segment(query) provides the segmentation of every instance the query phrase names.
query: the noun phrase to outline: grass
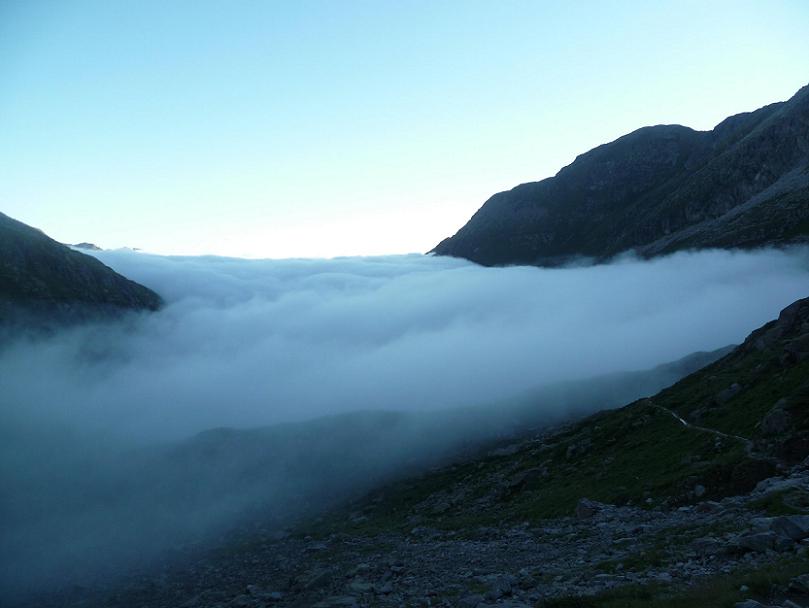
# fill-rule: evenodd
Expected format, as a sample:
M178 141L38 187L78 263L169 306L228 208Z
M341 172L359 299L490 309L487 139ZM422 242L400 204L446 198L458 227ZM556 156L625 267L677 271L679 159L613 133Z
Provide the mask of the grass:
M655 402L677 412L686 419L699 408L705 411L698 424L730 434L753 439L759 434L758 424L780 398L793 394L809 375L809 360L784 368L778 362L779 351L755 352L741 356L735 353L693 374L656 396ZM737 395L723 403L716 403L717 395L735 383L740 384L743 388Z
M715 494L729 493L736 467L748 461L741 444L729 442L717 449L713 435L684 427L668 414L641 401L624 408L595 415L554 436L551 444L544 446L528 442L522 450L509 457L485 456L390 485L318 524L306 527L306 533L323 535L338 531L368 535L390 532L406 532L418 526L457 531L466 536L474 535L479 527L503 523L538 522L545 519L572 515L579 500L583 497L612 504L631 504L649 507L665 502L685 502L695 484L702 482ZM538 468L547 470L547 476L537 476L509 492L504 490L505 482L521 472ZM464 496L439 514L430 507L462 490ZM349 514L358 509L368 518L352 524Z

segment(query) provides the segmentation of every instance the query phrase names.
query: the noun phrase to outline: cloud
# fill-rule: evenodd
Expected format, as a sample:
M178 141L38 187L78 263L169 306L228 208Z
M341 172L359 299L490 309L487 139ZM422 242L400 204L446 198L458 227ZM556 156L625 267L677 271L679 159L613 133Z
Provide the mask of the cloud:
M255 426L362 409L434 409L496 400L540 384L630 369L643 369L700 350L708 350L739 341L793 300L806 295L807 250L732 253L721 251L680 254L647 262L628 259L608 265L564 269L484 268L454 259L420 255L326 260L247 260L223 258L165 257L125 251L101 252L97 257L118 271L159 291L169 303L163 311L120 326L74 330L47 341L16 346L2 356L2 394L26 412L151 436L180 436L217 426Z
M0 585L20 584L36 564L33 584L40 586L46 573L72 578L160 549L188 533L217 529L258 504L280 518L326 492L332 498L386 478L406 466L422 466L464 445L464 440L508 429L509 399L522 394L534 421L555 420L569 408L613 406L673 379L669 374L644 383L587 384L572 404L569 390L530 392L539 387L627 370L647 369L692 353L738 342L792 301L806 295L809 249L683 253L650 261L626 258L607 265L553 269L524 267L483 268L461 260L420 255L324 260L249 260L209 257L165 257L128 251L96 252L104 263L159 292L168 302L163 310L110 323L69 329L44 338L6 344L0 355L0 428L3 436L0 481L8 491L0 503L4 528L3 561L19 565ZM188 440L193 434L219 427L251 428L361 411L364 415L234 434L219 430ZM450 408L481 404L475 416L446 413Z

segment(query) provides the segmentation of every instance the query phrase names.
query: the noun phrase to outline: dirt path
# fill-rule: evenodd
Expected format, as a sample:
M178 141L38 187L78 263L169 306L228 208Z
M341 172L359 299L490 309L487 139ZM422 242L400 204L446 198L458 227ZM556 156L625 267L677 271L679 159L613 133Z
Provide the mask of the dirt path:
M775 461L775 459L755 453L753 442L749 439L738 435L728 434L718 430L693 424L680 417L676 412L656 403L650 399L646 399L646 403L650 406L665 412L674 418L681 424L687 428L703 432L709 433L721 438L740 441L744 444L747 456L753 459L760 460Z

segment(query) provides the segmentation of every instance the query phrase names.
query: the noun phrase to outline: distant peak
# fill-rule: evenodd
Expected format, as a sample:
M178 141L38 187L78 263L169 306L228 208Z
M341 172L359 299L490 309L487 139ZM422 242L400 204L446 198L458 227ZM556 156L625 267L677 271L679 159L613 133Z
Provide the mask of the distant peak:
M95 251L102 251L102 248L92 243L86 242L76 244L72 245L72 247L80 249Z

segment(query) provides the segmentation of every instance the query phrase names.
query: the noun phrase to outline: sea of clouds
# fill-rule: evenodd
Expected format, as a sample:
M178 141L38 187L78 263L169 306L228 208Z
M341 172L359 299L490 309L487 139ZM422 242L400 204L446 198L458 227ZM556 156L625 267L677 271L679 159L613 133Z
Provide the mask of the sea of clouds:
M214 257L168 257L130 251L100 251L93 254L116 271L157 291L167 302L160 311L0 344L0 550L0 593L21 593L121 574L132 564L147 563L169 547L212 536L254 511L278 522L304 509L364 490L399 474L439 462L474 440L488 440L514 427L509 400L521 395L532 424L557 421L570 406L574 387L577 412L612 407L658 389L678 377L653 371L641 383L619 375L606 383L587 380L617 372L649 369L697 351L708 351L740 341L794 300L809 295L809 248L745 252L705 251L643 261L627 257L602 265L550 269L529 267L484 268L459 259L416 255L320 260L249 260ZM249 429L281 423L302 423L249 432L195 434L220 427ZM313 418L362 412L312 423ZM441 413L475 405L475 412ZM568 387L542 392L541 386Z
M528 267L485 268L458 259L418 255L324 260L250 260L214 257L166 257L128 251L98 252L97 257L112 268L160 293L167 301L164 309L129 322L64 332L46 340L19 344L0 353L0 396L17 410L55 422L107 427L135 435L177 437L217 426L249 427L362 409L410 410L434 409L495 401L538 385L625 370L644 369L695 352L737 343L793 300L807 295L809 258L806 248L783 251L681 253L647 262L629 258L605 265L552 269Z

